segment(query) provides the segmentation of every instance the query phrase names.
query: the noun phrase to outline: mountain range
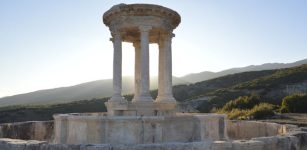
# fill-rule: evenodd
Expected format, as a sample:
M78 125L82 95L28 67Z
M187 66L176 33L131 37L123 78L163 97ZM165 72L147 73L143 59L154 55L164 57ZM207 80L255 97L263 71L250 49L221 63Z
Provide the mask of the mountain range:
M82 100L87 100L97 98L110 97L112 94L112 79L107 79L105 80L100 80L89 82L67 87L63 87L51 89L43 90L22 94L0 98L0 106L19 105L36 105L47 104L64 103ZM228 75L244 72L265 70L269 70L285 68L293 67L298 66L303 64L307 64L307 59L306 59L291 63L268 63L260 65L253 65L240 68L233 68L225 70L218 72L212 72L206 71L198 73L191 74L181 77L173 77L173 85L180 85L192 84L197 82L209 80ZM134 77L123 77L123 94L128 94L133 93L134 89ZM157 88L157 77L151 78L151 88L152 90Z
M294 93L307 93L307 64L289 68L281 69L254 71L245 72L227 75L209 80L193 83L178 85L173 86L173 94L178 103L178 111L183 112L198 112L207 113L218 109L224 106L228 102L242 96L256 95L260 97L260 101L263 102L273 104L278 108L281 104L283 98ZM16 105L4 107L0 107L0 123L27 121L42 120L53 120L53 114L66 113L102 112L106 112L106 108L104 104L109 98L105 98L96 98L84 100L78 100L70 102L45 105ZM152 90L151 94L154 99L157 95L157 90ZM131 100L133 95L125 95L126 100Z
M291 63L267 63L260 65L252 65L244 67L238 68L233 68L225 70L218 72L214 72L206 71L198 73L189 74L182 77L180 78L183 80L187 82L194 83L211 79L216 78L227 75L232 74L243 72L254 71L268 70L277 69L288 68L298 66L303 64L307 64L307 59L305 59Z

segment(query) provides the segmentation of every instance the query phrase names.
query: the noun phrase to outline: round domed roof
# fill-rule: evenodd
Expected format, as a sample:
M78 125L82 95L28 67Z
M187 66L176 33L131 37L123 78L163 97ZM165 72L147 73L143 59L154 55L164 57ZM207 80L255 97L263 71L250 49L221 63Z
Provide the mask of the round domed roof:
M153 16L161 18L164 18L170 21L170 23L173 29L177 27L181 21L181 18L179 14L175 11L165 7L157 5L149 4L119 4L114 6L103 14L103 21L105 25L110 26L111 22L117 18L123 16Z

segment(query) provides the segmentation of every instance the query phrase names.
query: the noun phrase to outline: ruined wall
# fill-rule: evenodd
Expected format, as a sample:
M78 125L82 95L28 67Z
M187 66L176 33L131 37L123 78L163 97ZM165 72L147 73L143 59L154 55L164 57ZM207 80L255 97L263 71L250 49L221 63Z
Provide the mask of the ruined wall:
M193 142L182 143L180 142L163 143L155 144L134 144L130 145L120 144L82 144L78 145L60 144L55 144L39 141L30 141L10 139L0 139L0 149L3 150L306 150L307 140L306 142L307 132L299 132L292 135L260 138L257 138L250 140L220 141Z
M51 141L52 138L53 140L53 121L31 121L27 122L11 123L0 124L0 138L10 138L14 139L31 140L47 141Z
M255 132L261 132L261 134L269 136L264 137L258 137L254 136L248 140L211 141L193 142L169 142L163 143L141 144L78 144L74 145L66 144L55 144L50 141L49 142L43 141L39 141L37 140L45 139L50 140L53 132L53 121L46 121L42 122L39 121L35 122L27 122L8 124L0 124L0 150L128 150L126 149L133 150L307 150L307 128L299 128L290 125L288 126L273 123L268 123L252 121L228 121L227 124L233 126L226 129L236 129L235 131L241 130L249 133L245 134L242 132L233 132L233 135L244 137L250 136ZM17 137L32 140L26 140L3 138L5 136L13 138ZM270 136L268 135L281 133L284 135L278 135ZM262 131L261 127L267 129ZM237 139L240 137L232 137ZM260 134L256 135L260 136Z
M228 137L231 139L236 140L241 139L249 139L257 137L265 137L272 136L281 135L285 134L295 128L297 128L297 126L293 125L285 125L274 123L255 121L246 121L232 120L228 120L226 124Z

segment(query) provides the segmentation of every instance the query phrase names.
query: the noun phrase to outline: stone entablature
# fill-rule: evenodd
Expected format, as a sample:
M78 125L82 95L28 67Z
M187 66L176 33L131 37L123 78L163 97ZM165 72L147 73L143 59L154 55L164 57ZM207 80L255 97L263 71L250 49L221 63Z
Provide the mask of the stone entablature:
M124 16L125 17L132 16L137 17L135 16L144 17L153 16L159 18L164 18L169 24L173 29L177 27L181 21L181 18L179 14L175 11L165 7L157 5L149 4L128 4L130 5L124 4L120 4L114 6L109 10L104 13L103 18L103 22L104 22L106 26L110 26L114 20Z

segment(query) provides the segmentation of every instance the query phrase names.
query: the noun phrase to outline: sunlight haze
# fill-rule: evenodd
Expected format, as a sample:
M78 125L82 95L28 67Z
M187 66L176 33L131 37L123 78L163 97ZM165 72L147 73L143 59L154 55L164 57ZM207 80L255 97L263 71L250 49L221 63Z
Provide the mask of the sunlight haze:
M301 0L290 1L286 0L259 0L255 1L237 0L230 1L224 0L201 0L187 1L165 0L131 0L127 1L111 0L93 0L89 1L83 0L44 0L40 1L34 0L0 0L0 9L0 97L29 92L37 90L69 86L91 81L112 78L113 48L112 42L109 40L111 36L108 28L102 22L102 14L114 5L121 3L147 3L156 4L171 8L181 14L181 22L174 32L176 36L172 39L173 71L173 76L183 76L187 74L205 71L219 71L231 68L252 65L259 65L265 63L288 63L307 58L307 1ZM123 76L134 76L134 49L131 43L123 43ZM158 44L150 44L150 76L157 76L158 66Z

